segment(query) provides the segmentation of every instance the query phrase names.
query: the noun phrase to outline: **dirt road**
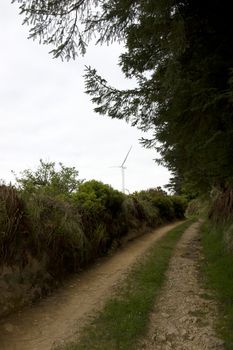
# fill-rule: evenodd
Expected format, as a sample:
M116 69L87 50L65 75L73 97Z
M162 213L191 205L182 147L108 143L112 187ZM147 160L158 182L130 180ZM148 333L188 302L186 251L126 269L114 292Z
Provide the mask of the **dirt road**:
M223 349L223 341L217 338L215 332L214 327L217 311L217 307L214 301L210 299L206 299L207 292L201 287L199 276L199 267L202 257L198 232L199 224L195 223L187 229L175 249L174 254L171 260L167 275L167 279L165 284L156 303L154 310L151 316L150 327L147 337L141 343L138 349L153 350L206 350Z
M64 341L76 333L83 325L94 311L102 308L104 304L114 291L114 287L123 279L130 268L136 261L153 243L164 235L169 230L179 224L177 222L158 229L153 232L142 236L129 243L111 257L103 260L85 272L68 281L65 286L51 296L37 304L21 312L6 319L0 323L0 350L50 350L54 345Z

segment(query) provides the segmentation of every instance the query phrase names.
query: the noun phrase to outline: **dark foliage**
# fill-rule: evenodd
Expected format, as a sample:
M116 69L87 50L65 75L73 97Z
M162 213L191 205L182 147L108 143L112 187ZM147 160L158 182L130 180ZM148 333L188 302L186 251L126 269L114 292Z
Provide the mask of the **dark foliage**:
M152 130L154 134L151 140L143 140L147 147L156 147L161 156L160 162L168 166L175 176L170 185L176 193L180 193L183 186L199 193L210 191L213 186L224 188L232 184L233 162L232 164L233 138L232 105L233 99L232 84L233 58L232 41L233 31L230 2L225 0L220 2L209 0L205 1L175 0L148 1L138 0L113 0L109 1L85 0L48 1L36 0L14 0L20 3L21 12L30 27L30 37L39 39L46 44L51 44L55 47L52 51L55 57L74 58L78 52L85 53L85 47L92 38L96 38L97 43L117 41L124 41L125 50L120 57L119 63L125 76L136 78L137 86L131 90L118 90L110 85L91 68L87 66L86 77L86 90L95 105L95 112L108 115L112 118L124 119L144 130Z
M146 226L151 228L184 216L185 206L182 198L168 196L158 189L136 193L131 196L127 196L100 182L93 180L81 184L78 190L72 194L72 197L65 198L56 194L49 194L42 191L33 191L31 186L29 194L27 189L19 191L12 187L0 186L0 265L18 266L22 271L32 257L43 263L43 268L54 278L61 278L66 272L75 272L98 257L107 253L114 243L119 241L121 237L133 230L139 231Z
M0 187L0 264L11 265L16 264L22 267L26 264L27 260L26 252L30 245L29 226L27 218L25 215L25 204L18 194L16 188L2 185Z

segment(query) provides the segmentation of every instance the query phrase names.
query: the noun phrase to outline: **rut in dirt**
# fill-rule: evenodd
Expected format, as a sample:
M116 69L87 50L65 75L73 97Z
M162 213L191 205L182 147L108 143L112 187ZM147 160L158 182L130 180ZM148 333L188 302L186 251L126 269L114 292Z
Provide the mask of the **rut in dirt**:
M168 269L166 282L155 305L153 312L151 315L149 331L147 336L140 344L138 350L144 349L147 350L211 350L224 349L224 342L216 336L214 326L217 315L217 306L212 298L206 299L207 292L200 283L200 266L202 259L201 247L199 233L199 229L200 223L195 223L186 230L176 247Z
M101 309L114 292L114 287L120 283L125 277L132 266L145 252L157 240L163 236L171 229L181 223L179 222L158 229L148 234L142 236L129 243L122 249L116 253L111 257L104 260L87 271L69 281L65 286L51 296L37 304L27 309L0 322L0 350L51 350L53 346L61 343L71 338L77 334L93 313Z

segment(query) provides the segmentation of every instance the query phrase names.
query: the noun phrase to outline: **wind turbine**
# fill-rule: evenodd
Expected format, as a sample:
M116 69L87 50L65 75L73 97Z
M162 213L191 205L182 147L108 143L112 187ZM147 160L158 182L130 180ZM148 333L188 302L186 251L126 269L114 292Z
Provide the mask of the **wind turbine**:
M123 161L121 165L119 166L113 166L116 168L121 168L122 178L122 192L125 193L125 171L126 167L124 166L131 150L132 149L132 145L126 155L126 156Z

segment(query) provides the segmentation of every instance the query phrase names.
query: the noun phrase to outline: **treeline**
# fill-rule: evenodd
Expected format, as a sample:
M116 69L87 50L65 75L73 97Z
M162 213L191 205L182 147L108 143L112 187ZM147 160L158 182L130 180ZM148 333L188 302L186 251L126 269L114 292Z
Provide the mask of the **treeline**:
M106 0L100 2L85 0L80 3L71 0L51 4L50 0L39 1L13 0L19 4L24 23L29 25L31 38L36 39L45 44L52 44L53 48L51 52L55 58L74 59L80 54L85 54L88 43L92 40L96 40L96 44L119 42L124 41L124 50L119 57L119 65L126 78L134 78L137 83L135 88L121 90L114 87L98 74L95 68L87 67L85 77L86 93L90 96L96 112L114 118L123 119L145 131L151 130L151 139L142 141L149 147L157 149L161 156L158 161L168 167L172 174L169 186L177 193L185 193L192 197L203 195L209 196L212 191L218 194L211 215L218 220L226 219L233 214L233 165L232 161L233 129L232 107L233 101L233 60L232 39L233 31L230 2L225 0L219 2L210 0L202 1L177 0L149 1L136 0L126 1L117 0L113 2Z
M202 1L177 0L149 1L136 0L126 1L116 0L112 2L105 0L100 2L85 0L80 3L70 0L51 4L49 0L40 1L14 0L19 3L24 22L30 26L30 37L44 43L53 45L52 55L68 60L86 52L86 46L91 39L96 40L96 44L111 43L115 41L124 41L124 50L119 58L119 65L126 78L134 78L137 83L134 89L120 90L112 86L92 68L87 68L85 77L86 91L91 98L96 112L113 118L124 119L143 130L151 130L153 137L149 140L144 140L147 146L156 148L160 151L161 161L172 171L173 177L170 186L177 191L194 191L199 194L210 192L213 188L217 188L229 198L229 188L233 188L232 181L233 165L232 161L233 127L232 111L233 97L233 59L232 40L233 30L230 3L225 0L219 2L210 0Z

